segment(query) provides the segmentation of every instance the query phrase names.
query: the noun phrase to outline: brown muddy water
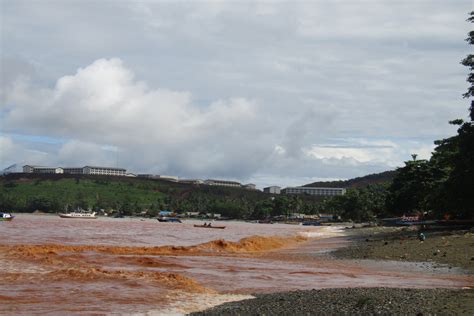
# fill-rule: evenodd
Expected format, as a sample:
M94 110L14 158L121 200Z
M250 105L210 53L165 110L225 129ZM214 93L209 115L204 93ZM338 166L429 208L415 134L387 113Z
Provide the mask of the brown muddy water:
M225 222L226 230L195 228L196 220L183 223L161 223L155 220L99 218L95 220L63 219L56 216L19 214L13 221L0 223L0 314L145 314L181 314L206 308L225 302L247 298L253 293L266 293L291 290L345 287L461 288L474 286L474 277L454 270L431 273L425 267L412 263L405 263L335 260L323 254L347 243L342 229L335 227L309 227L296 225Z

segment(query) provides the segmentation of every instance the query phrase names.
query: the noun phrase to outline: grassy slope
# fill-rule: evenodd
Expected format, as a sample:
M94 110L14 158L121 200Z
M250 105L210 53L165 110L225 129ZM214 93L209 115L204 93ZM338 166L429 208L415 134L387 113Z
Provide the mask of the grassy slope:
M109 206L126 201L133 206L137 204L140 208L149 208L152 204L161 205L166 204L171 208L198 211L207 211L208 205L214 201L230 201L253 208L253 204L259 201L268 200L270 196L259 191L239 188L216 187L175 183L161 180L151 179L118 177L94 176L12 174L0 177L0 205L3 199L14 200L14 211L25 210L31 199L43 198L58 201L62 208L65 204L74 205L80 200L91 206L100 204ZM318 200L311 197L302 197L306 200Z
M88 205L93 205L100 201L107 204L113 203L115 201L136 201L140 204L151 204L164 196L159 190L159 186L153 186L152 184L144 182L133 182L117 180L84 178L80 178L77 180L73 178L65 178L57 179L46 177L41 177L37 178L23 178L13 180L1 179L2 188L1 192L20 202L21 205L26 205L30 199L37 198L45 198L60 201L61 204L74 204L74 201L81 200L85 201Z

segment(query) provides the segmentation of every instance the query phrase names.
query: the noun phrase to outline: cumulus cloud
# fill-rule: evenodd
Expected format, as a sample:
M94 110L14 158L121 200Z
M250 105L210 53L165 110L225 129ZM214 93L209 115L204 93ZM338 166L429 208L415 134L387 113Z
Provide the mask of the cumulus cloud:
M91 160L106 164L108 157L101 154L102 146L109 145L118 146L121 161L141 169L165 169L182 174L213 174L229 176L252 173L258 166L255 159L262 159L267 151L272 151L271 144L261 144L251 139L265 132L265 127L256 122L259 116L258 103L244 98L233 98L215 101L203 108L193 104L190 93L160 89L151 89L143 82L135 80L132 72L126 68L120 59L98 59L87 67L79 69L76 74L60 78L53 89L36 89L25 82L17 82L14 89L6 96L7 104L14 104L5 111L4 128L8 131L52 136L69 140L59 151L59 160L85 163Z

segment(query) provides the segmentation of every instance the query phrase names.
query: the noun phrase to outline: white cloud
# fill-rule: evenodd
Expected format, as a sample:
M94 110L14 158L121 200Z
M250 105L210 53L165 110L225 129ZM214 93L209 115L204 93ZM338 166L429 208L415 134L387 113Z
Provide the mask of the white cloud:
M227 175L237 174L235 170L225 170L230 166L238 168L239 172L251 173L258 164L247 161L243 157L248 155L259 157L266 151L272 151L272 144L262 145L251 140L253 136L264 131L264 127L255 122L258 117L258 105L255 101L239 98L215 101L206 107L199 107L193 104L189 93L159 89L151 90L145 83L134 80L134 76L119 59L101 59L84 68L79 69L75 75L60 78L53 89L43 89L39 91L23 82L17 84L11 94L7 94L8 104L14 104L5 115L4 126L7 131L53 136L73 140L63 145L58 154L61 161L86 161L93 159L99 163L107 163L107 156L101 154L104 146L112 145L121 148L124 162L130 163L139 168L149 168L154 166L165 166L175 171L205 174L214 172ZM146 164L142 164L136 153L149 156Z

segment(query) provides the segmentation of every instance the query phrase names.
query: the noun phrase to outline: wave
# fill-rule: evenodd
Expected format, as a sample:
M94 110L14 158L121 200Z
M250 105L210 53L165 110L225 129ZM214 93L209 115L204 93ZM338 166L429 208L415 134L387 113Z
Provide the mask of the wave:
M299 232L298 235L307 238L328 238L340 236L344 236L345 235L344 230L344 228L339 226L327 226L323 227L318 227L318 231L307 231Z
M200 255L224 253L260 252L273 250L291 246L308 239L304 236L286 237L273 236L269 237L255 236L251 236L235 242L220 239L192 246L171 246L149 247L134 247L87 245L62 245L58 244L36 245L28 245L0 246L1 249L12 257L35 260L40 260L46 263L55 264L55 258L68 253L70 259L77 261L80 259L81 253L92 252L117 255ZM80 258L72 258L73 253Z

